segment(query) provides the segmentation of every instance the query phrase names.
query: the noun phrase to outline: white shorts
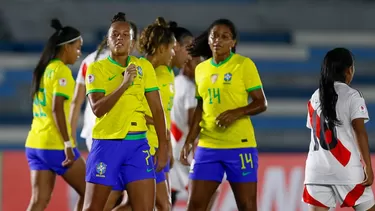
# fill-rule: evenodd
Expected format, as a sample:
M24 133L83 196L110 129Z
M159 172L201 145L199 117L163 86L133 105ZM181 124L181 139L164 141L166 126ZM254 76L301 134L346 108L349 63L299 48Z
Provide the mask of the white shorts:
M359 211L365 211L371 208L375 204L374 197L371 187L365 187L360 184L358 185L320 185L306 184L303 193L303 201L308 204L319 207L335 208L337 201L341 207L352 207Z
M188 186L189 178L189 171L190 167L188 166L183 165L180 161L176 159L174 163L173 168L170 169L169 175L171 183L171 188L176 191L186 191Z
M86 139L86 145L89 152L91 150L92 142L93 142L91 137L87 138Z

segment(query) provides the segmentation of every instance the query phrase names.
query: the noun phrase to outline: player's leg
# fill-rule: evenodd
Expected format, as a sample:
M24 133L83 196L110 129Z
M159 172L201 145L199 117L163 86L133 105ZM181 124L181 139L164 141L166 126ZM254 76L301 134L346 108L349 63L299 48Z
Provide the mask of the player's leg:
M257 179L258 159L257 148L242 148L240 149L220 149L220 155L223 162L224 166L227 176L227 180L229 181L233 191L237 205L239 211L257 211Z
M47 206L51 198L51 195L54 187L56 175L54 172L47 170L32 170L31 173L31 180L32 194L29 205L27 209L27 211L44 211Z
M43 211L47 206L50 200L52 192L54 187L56 175L54 172L49 170L49 168L38 155L38 149L26 148L25 153L26 151L26 156L28 160L29 167L31 171L30 175L31 179L32 194L27 211Z
M169 193L167 181L165 180L163 181L161 181L157 182L156 187L156 202L155 206L158 211L167 211L171 210L171 198ZM156 174L160 173L164 174L163 172L159 172Z
M80 155L79 151L76 149L74 149L75 157L75 162L67 169L62 172L57 172L60 176L61 174L63 178L77 193L79 198L78 199L75 209L75 211L81 211L83 208L85 189L86 184L85 181L86 165L84 160Z
M192 162L190 170L190 177L191 181L189 187L189 193L188 206L187 211L206 211L213 196L221 182L224 174L224 170L223 167L218 159L217 154L218 151L216 149L212 149L197 147L195 154L194 160Z
M303 195L303 199L302 199L307 205L308 203L309 211L327 211L331 208L335 208L336 204L336 195L332 187L328 185L306 185L304 186Z
M334 185L333 188L337 198L340 203L341 207L353 207L355 211L356 210L359 211L370 210L374 210L375 201L374 200L374 196L371 187L366 187L360 184L356 185Z
M112 190L110 193L104 208L103 211L110 211L117 206L116 204L118 200L122 200L122 191L120 190L115 190L113 187Z
M171 197L172 209L173 209L175 205L177 200L177 196L179 192L180 191L172 190L171 193Z
M121 169L121 175L125 183L129 201L134 211L150 211L154 210L155 202L155 176L153 160L150 154L150 148L146 138L142 139L143 140L129 141L127 143L127 150L126 163L122 164L124 168Z
M132 211L132 208L129 200L128 199L128 198L124 192L124 198L123 196L121 204L116 207L113 209L111 210L114 211Z
M126 141L95 140L93 140L92 148L90 152L87 160L86 177L86 188L84 204L84 211L103 211L109 195L113 187L116 183L118 179L119 174L121 165L124 160L127 149L126 150L126 145L122 143Z
M167 211L171 210L172 205L171 200L170 189L168 179L169 181L169 166L166 166L161 172L157 172L155 173L156 189L156 202L155 206L158 211Z

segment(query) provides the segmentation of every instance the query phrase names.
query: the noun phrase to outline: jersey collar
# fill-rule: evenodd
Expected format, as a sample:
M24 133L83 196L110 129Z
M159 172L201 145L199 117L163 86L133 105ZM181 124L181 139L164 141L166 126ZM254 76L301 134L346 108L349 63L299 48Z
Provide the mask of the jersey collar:
M114 60L109 56L107 57L110 62L121 67L123 67L125 66L123 66L116 61ZM126 66L125 67L127 67L130 61L130 58L132 57L128 56L126 62Z
M213 59L212 57L210 62L213 66L218 67L226 63L231 59L234 54L233 52L230 52L230 54L226 59L222 61L217 64L216 64Z

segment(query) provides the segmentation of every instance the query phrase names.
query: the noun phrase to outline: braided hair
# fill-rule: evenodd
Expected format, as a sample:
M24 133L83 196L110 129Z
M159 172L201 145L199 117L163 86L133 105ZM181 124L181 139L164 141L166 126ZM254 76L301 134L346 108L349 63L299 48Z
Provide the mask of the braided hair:
M38 92L40 88L41 79L44 73L46 68L51 60L56 57L62 46L66 44L72 44L76 41L81 38L81 33L77 29L70 26L63 26L58 19L51 19L51 27L55 29L55 32L51 35L46 44L39 60L33 72L33 76L31 90L31 97L33 98Z

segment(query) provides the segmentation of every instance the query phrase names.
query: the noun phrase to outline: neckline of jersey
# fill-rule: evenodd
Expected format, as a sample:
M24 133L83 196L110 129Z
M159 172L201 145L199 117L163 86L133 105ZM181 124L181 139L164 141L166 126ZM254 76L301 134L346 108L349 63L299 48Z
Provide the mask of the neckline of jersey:
M230 54L226 59L222 61L217 64L216 64L213 59L212 57L210 62L213 66L218 67L226 63L231 59L234 54L233 52L230 52Z
M109 56L106 58L112 63L121 67L123 67L125 66L123 66L116 61L114 60ZM126 66L125 67L127 67L130 61L130 58L132 57L128 56L126 62Z

